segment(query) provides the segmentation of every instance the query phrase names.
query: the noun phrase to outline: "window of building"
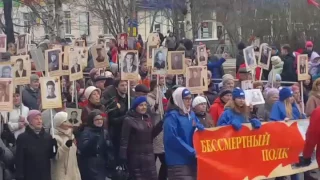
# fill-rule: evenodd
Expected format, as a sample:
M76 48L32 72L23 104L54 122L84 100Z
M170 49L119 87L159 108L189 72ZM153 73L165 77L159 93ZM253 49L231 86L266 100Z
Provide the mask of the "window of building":
M65 11L64 14L64 22L65 30L66 34L71 34L71 15L70 11Z
M217 30L216 22L212 20L210 21L204 21L199 24L198 37L198 39L204 40L208 39L206 40L217 40L218 33Z
M29 33L30 25L31 27L30 17L29 13L23 13L23 17L24 23L23 22L24 29L24 33Z
M80 35L88 35L90 34L89 23L89 12L83 12L79 13L79 29Z
M161 32L161 25L159 24L155 24L154 27L154 31L157 32Z

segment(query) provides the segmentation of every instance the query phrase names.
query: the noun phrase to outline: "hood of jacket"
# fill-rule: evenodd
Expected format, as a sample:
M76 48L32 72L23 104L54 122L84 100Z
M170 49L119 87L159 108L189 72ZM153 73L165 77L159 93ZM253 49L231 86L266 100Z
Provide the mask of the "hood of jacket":
M282 69L283 67L284 62L282 60L281 62L275 65L274 66L275 69Z
M226 104L222 102L219 96L218 98L216 98L213 104L217 104L222 107L226 106L224 105Z

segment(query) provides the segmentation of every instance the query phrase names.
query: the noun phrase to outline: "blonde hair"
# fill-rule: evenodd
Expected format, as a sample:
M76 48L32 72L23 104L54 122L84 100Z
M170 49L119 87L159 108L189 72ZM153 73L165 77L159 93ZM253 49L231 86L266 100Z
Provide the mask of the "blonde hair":
M236 112L241 114L242 115L248 120L249 118L250 110L248 106L247 107L245 103L243 107L239 107L238 104L237 106L234 100L229 100L231 101L228 101L224 108L227 109L225 108L229 108Z
M319 92L318 85L320 85L320 78L317 79L313 82L312 89L310 93L310 95L317 96L318 96Z
M288 98L284 100L285 109L286 113L286 117L290 119L294 118L293 117L292 107L292 103L291 103L289 98Z

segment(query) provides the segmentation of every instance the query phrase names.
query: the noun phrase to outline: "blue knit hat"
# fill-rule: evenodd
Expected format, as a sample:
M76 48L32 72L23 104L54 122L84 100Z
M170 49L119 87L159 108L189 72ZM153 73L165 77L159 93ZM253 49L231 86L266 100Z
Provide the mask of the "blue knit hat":
M187 97L185 96L191 95L191 92L187 89L185 88L182 92L182 98Z
M234 88L234 89L232 93L232 95L233 99L240 98L245 98L245 94L243 90L238 87Z
M291 89L289 88L285 88L287 87L283 88L282 88L279 93L279 100L282 101L283 101L288 98L293 96L293 93Z
M135 110L141 103L146 102L147 102L147 98L145 96L141 96L139 97L138 97L135 99L134 100L132 103L131 108L133 110Z

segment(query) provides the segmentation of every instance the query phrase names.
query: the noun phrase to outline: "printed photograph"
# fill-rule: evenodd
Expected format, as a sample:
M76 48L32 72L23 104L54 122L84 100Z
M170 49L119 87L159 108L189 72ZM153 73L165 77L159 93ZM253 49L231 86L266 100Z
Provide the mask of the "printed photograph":
M80 62L80 57L81 59L80 53L79 55L78 51L71 51L73 52L69 52L69 75L70 81L75 81L81 79L83 79L83 75L82 66Z
M13 107L13 82L11 78L0 78L0 107L1 111L8 111L8 112L12 111Z
M300 81L304 80L308 80L309 78L309 73L308 75L309 70L308 63L308 55L306 54L300 54L302 55L298 55L297 61L298 67L297 65L298 71L298 80Z
M30 59L28 55L24 55L20 56L11 56L11 61L13 65L13 69L14 85L23 85L30 84L31 68L31 63Z
M138 80L139 61L138 52L139 51L133 50L129 50L127 51L121 51L120 67L121 71L121 79L124 80Z
M181 51L169 51L168 54L168 74L184 74L185 70L185 52Z
M208 55L206 50L206 46L204 45L199 45L201 46L197 46L197 53L198 65L201 66L206 66L207 64L208 59Z
M241 81L241 89L245 90L252 89L253 89L253 84L252 80L244 80L246 81Z
M156 48L158 49L153 49L153 63L152 61L153 74L165 74L167 69L167 57L168 49L166 48Z
M259 66L263 68L264 69L268 70L269 68L270 61L271 57L271 54L272 48L269 47L263 44L260 47L259 58L258 62Z
M59 49L50 49L45 51L46 67L46 72L51 76L59 76L61 75L62 59L61 50Z
M85 47L85 41L83 40L76 40L75 42L75 46L78 47Z
M152 54L154 49L158 48L158 45L153 45L149 46L148 44L147 49L147 66L150 66L148 67L152 66L153 58L152 59L153 55L154 54Z
M34 63L36 67L36 70L39 71L46 71L45 55L44 54L41 48L37 48L36 50L32 50L31 49L30 54Z
M17 43L17 54L21 54L26 53L27 49L27 40L28 42L27 37L28 37L27 34L20 34L22 35L18 35L17 40L18 40Z
M81 109L71 108L66 108L66 112L68 113L68 123L73 126L80 126L81 122L81 115L82 111Z
M0 34L0 52L6 52L7 50L6 46L7 42L7 36L4 34Z
M185 87L186 85L186 80L185 82L186 79L183 74L179 74L181 75L176 75L176 85L179 85Z
M250 104L254 106L254 105L263 104L265 103L265 101L263 97L262 93L260 89L247 89L249 90L244 90L245 94L245 100L247 105L251 105Z
M87 67L88 59L88 48L86 47L77 47L76 46L75 51L77 51L80 57L80 61L79 61L82 66L82 69L86 67Z
M118 45L119 51L124 50L128 50L128 34L126 33L120 33L122 34L118 34L117 37L118 41Z
M253 46L250 46L244 49L243 50L244 57L245 61L246 67L248 67L248 69L252 69L256 67L257 63L256 64L256 59L254 50Z
M41 97L42 107L43 109L60 108L62 107L61 90L60 78L58 77L40 77L41 93Z
M191 67L188 67L186 70L186 87L194 94L202 93L207 86L208 86L207 67L205 66L195 66Z
M105 43L105 39L101 38L98 38L97 42L98 46L99 44L104 45Z
M12 66L10 65L0 65L0 75L1 75L0 77L3 78L12 78L13 76Z
M160 38L158 33L154 32L155 33L150 33L148 37L148 45L151 46L159 46L160 42Z
M109 58L106 51L104 47L104 45L95 45L91 47L91 52L93 59L95 68L103 68L111 66L109 64Z

